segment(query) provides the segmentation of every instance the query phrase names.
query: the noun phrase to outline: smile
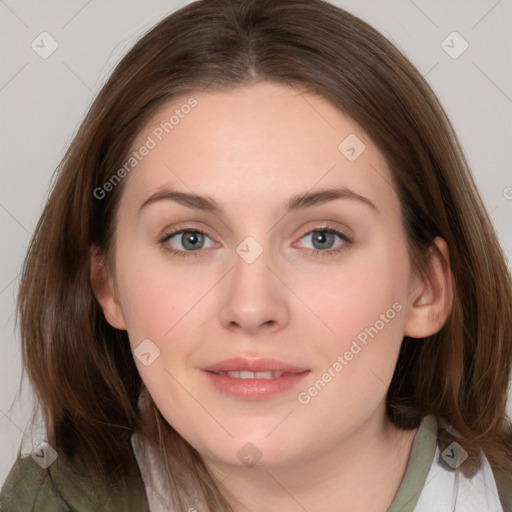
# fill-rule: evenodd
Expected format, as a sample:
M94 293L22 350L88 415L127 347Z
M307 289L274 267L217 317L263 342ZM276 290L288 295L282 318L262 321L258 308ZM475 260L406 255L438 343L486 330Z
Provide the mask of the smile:
M269 379L281 377L285 375L295 375L292 373L279 372L265 371L258 372L244 371L223 371L219 372L212 372L218 374L216 375L227 376L232 378L243 379Z
M256 359L239 356L217 362L201 369L200 373L207 378L208 385L223 395L249 401L262 400L267 399L290 390L298 385L311 371L307 368L295 365L278 359L266 357Z

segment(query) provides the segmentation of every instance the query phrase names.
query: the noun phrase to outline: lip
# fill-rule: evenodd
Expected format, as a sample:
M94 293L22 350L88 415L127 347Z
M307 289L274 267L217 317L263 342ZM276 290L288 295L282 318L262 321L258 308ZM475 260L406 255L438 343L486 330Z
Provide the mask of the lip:
M230 371L244 371L259 372L268 371L298 374L309 370L308 369L292 365L276 359L270 358L250 359L239 357L235 357L218 362L203 369L205 371L213 372Z
M212 386L217 390L226 395L244 400L253 401L267 399L293 388L309 374L311 370L288 364L279 360L268 358L257 359L231 358L202 369L201 373L205 375ZM246 379L233 377L226 375L220 375L214 372L229 372L227 371L274 372L282 372L283 376L268 378L256 378Z

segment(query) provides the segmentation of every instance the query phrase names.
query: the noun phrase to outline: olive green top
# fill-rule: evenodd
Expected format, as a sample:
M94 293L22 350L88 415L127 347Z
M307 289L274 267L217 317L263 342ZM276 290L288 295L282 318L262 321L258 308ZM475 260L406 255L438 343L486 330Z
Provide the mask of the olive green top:
M150 512L143 481L134 455L134 476L123 485L114 488L103 482L99 482L78 471L64 457L59 457L45 470L31 457L20 458L14 463L0 494L0 512L23 512L27 511L48 512L67 512L71 511L84 512L114 511L131 512ZM398 491L390 507L387 512L413 512L424 485L436 452L438 422L432 414L423 418L414 439L406 470ZM507 490L510 498L510 485Z
M419 428L415 436L408 462L402 481L388 512L412 512L414 509L425 484L426 479L434 459L437 443L437 435L438 425L436 417L432 415L428 415L423 417Z

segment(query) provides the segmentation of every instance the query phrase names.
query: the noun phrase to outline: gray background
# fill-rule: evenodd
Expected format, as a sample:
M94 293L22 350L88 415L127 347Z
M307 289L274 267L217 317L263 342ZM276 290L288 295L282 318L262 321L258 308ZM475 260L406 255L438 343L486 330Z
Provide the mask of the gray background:
M90 104L111 70L139 36L167 14L189 2L153 0L147 2L54 0L43 2L16 0L0 0L0 120L0 243L1 247L0 278L0 486L15 459L17 447L22 439L31 446L37 445L25 435L31 395L26 391L11 409L21 374L19 335L14 326L14 304L22 261L30 237L46 200L50 178ZM511 152L512 140L512 0L391 0L343 0L333 2L366 20L401 48L427 79L440 99L457 132L489 213L508 258L512 262L512 191ZM30 45L44 31L48 31L60 46L49 58L43 60ZM458 31L470 46L455 60L440 45L453 31ZM457 51L460 42L447 40Z

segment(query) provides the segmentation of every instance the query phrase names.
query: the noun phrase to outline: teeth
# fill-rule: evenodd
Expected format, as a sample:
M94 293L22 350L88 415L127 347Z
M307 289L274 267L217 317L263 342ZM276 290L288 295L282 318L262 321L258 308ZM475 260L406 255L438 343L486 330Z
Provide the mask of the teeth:
M279 377L283 375L283 373L281 372L277 372L267 371L265 372L257 372L254 374L256 378L260 378L265 379Z
M262 372L240 371L230 371L226 372L218 372L219 375L226 375L232 378L249 379L268 379L280 377L285 374L282 372L278 372L266 371Z

